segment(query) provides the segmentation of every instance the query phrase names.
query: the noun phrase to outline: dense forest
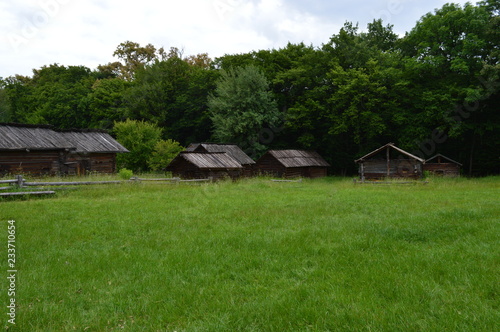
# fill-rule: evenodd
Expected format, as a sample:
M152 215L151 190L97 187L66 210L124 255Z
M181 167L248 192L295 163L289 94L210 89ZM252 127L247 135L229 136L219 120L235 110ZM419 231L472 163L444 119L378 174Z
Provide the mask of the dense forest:
M116 134L128 125L151 125L159 129L154 136L168 149L168 144L185 146L192 142L236 142L255 159L268 148L300 148L317 150L332 166L332 174L352 174L356 173L355 159L389 142L425 159L439 153L461 162L466 175L498 174L500 161L500 0L487 0L474 5L447 4L422 17L405 36L396 36L391 27L376 19L363 30L349 22L325 44L318 46L290 43L279 49L253 51L245 54L230 54L214 59L205 54L186 56L175 46L167 50L149 44L145 46L129 41L120 44L113 55L118 60L92 69L82 66L64 66L53 64L34 70L32 77L18 76L0 78L0 121L35 124L50 124L58 128L91 128L106 129ZM135 169L147 169L148 165L138 165Z

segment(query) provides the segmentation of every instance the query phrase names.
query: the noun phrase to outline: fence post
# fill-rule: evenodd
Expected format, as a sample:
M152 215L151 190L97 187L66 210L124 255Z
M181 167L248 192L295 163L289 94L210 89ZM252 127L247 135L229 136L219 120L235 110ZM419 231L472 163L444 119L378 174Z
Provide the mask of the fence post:
M19 188L23 188L24 184L24 180L22 175L17 175L17 185Z

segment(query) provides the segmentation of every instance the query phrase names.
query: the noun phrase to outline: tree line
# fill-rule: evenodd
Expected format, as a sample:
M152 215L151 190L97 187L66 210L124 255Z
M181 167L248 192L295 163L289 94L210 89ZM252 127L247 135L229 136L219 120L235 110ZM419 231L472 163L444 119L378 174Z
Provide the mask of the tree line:
M461 162L467 175L498 174L500 159L499 65L500 42L500 0L486 0L474 5L447 4L423 16L411 31L400 37L394 33L391 25L384 25L383 20L374 20L362 32L356 24L348 22L322 46L290 43L279 49L261 50L240 54L228 54L211 60L206 53L187 57L177 47L166 50L149 44L145 46L129 41L120 44L113 55L118 61L99 66L93 70L83 66L64 66L53 64L34 70L31 77L17 75L0 80L0 121L52 125L59 128L93 128L106 129L125 136L123 128L152 125L158 129L148 151L158 154L172 146L175 150L192 142L230 142L239 144L254 159L270 148L295 148L316 150L330 162L333 174L354 174L356 170L353 160L389 142L425 159L439 153ZM145 161L132 167L144 170L159 167L159 161Z

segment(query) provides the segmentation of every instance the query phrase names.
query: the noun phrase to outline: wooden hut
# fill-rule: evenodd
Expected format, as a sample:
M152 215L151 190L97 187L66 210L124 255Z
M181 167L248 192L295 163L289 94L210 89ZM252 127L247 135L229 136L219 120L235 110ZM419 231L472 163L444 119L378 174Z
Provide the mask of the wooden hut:
M74 131L60 132L53 129L49 126L41 125L0 124L0 174L17 173L45 174L49 175L64 174L82 174L89 172L111 173L115 171L116 165L116 153L129 152L104 131Z
M389 143L381 147L354 161L359 165L359 173L362 181L369 180L374 180L386 178L402 178L417 179L423 177L423 165L425 164L425 160L411 154L395 146L394 143Z
M116 171L116 157L117 153L124 153L129 151L111 137L107 132L95 130L73 130L71 131L64 131L60 133L64 139L71 143L74 147L67 156L64 166L66 166L65 173L74 173L82 175L88 172L107 173L112 173Z
M228 144L206 143L191 143L185 150L189 152L214 153L226 153L241 164L243 167L243 171L242 175L247 176L252 176L253 172L253 168L256 162L246 154L240 147L235 144Z
M312 151L298 150L268 150L256 163L255 168L257 173L264 175L268 175L287 178L302 177L312 178L323 177L327 175L327 169L330 165L316 152Z
M460 169L462 164L447 157L440 154L438 154L426 160L424 166L424 171L427 171L435 175L455 177L460 175Z
M224 152L213 153L193 152L183 151L176 156L164 170L172 172L173 176L182 178L183 179L202 179L211 178L215 180L226 178L238 178L243 171L243 166L236 160L228 154Z

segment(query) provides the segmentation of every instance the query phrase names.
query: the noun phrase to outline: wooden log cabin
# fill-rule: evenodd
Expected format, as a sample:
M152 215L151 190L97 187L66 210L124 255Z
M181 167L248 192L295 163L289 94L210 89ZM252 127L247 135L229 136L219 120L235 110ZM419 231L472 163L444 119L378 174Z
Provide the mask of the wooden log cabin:
M315 151L297 150L269 150L256 162L255 169L258 174L265 175L269 175L277 177L290 178L299 178L297 177L314 178L323 177L327 176L327 170L330 165Z
M189 152L212 153L226 153L241 164L243 166L243 170L242 175L248 177L253 175L253 169L256 162L246 154L240 147L235 144L228 144L206 143L191 143L185 150Z
M438 154L428 159L427 159L424 165L424 170L438 176L444 176L455 177L460 176L460 171L462 164L447 157L440 154Z
M89 172L104 173L112 173L116 171L116 154L129 152L107 133L103 131L90 130L56 131L51 126L41 125L0 124L0 174L26 174L43 175L76 174L82 175Z
M183 151L174 158L165 169L167 171L172 172L172 175L184 179L207 179L209 178L215 180L230 178L235 179L241 176L244 168L240 163L227 153L223 152L215 152L211 153Z
M381 147L354 161L359 165L359 173L361 181L370 180L376 180L388 178L397 178L418 179L423 176L423 166L426 161L395 146L394 143L389 143Z

